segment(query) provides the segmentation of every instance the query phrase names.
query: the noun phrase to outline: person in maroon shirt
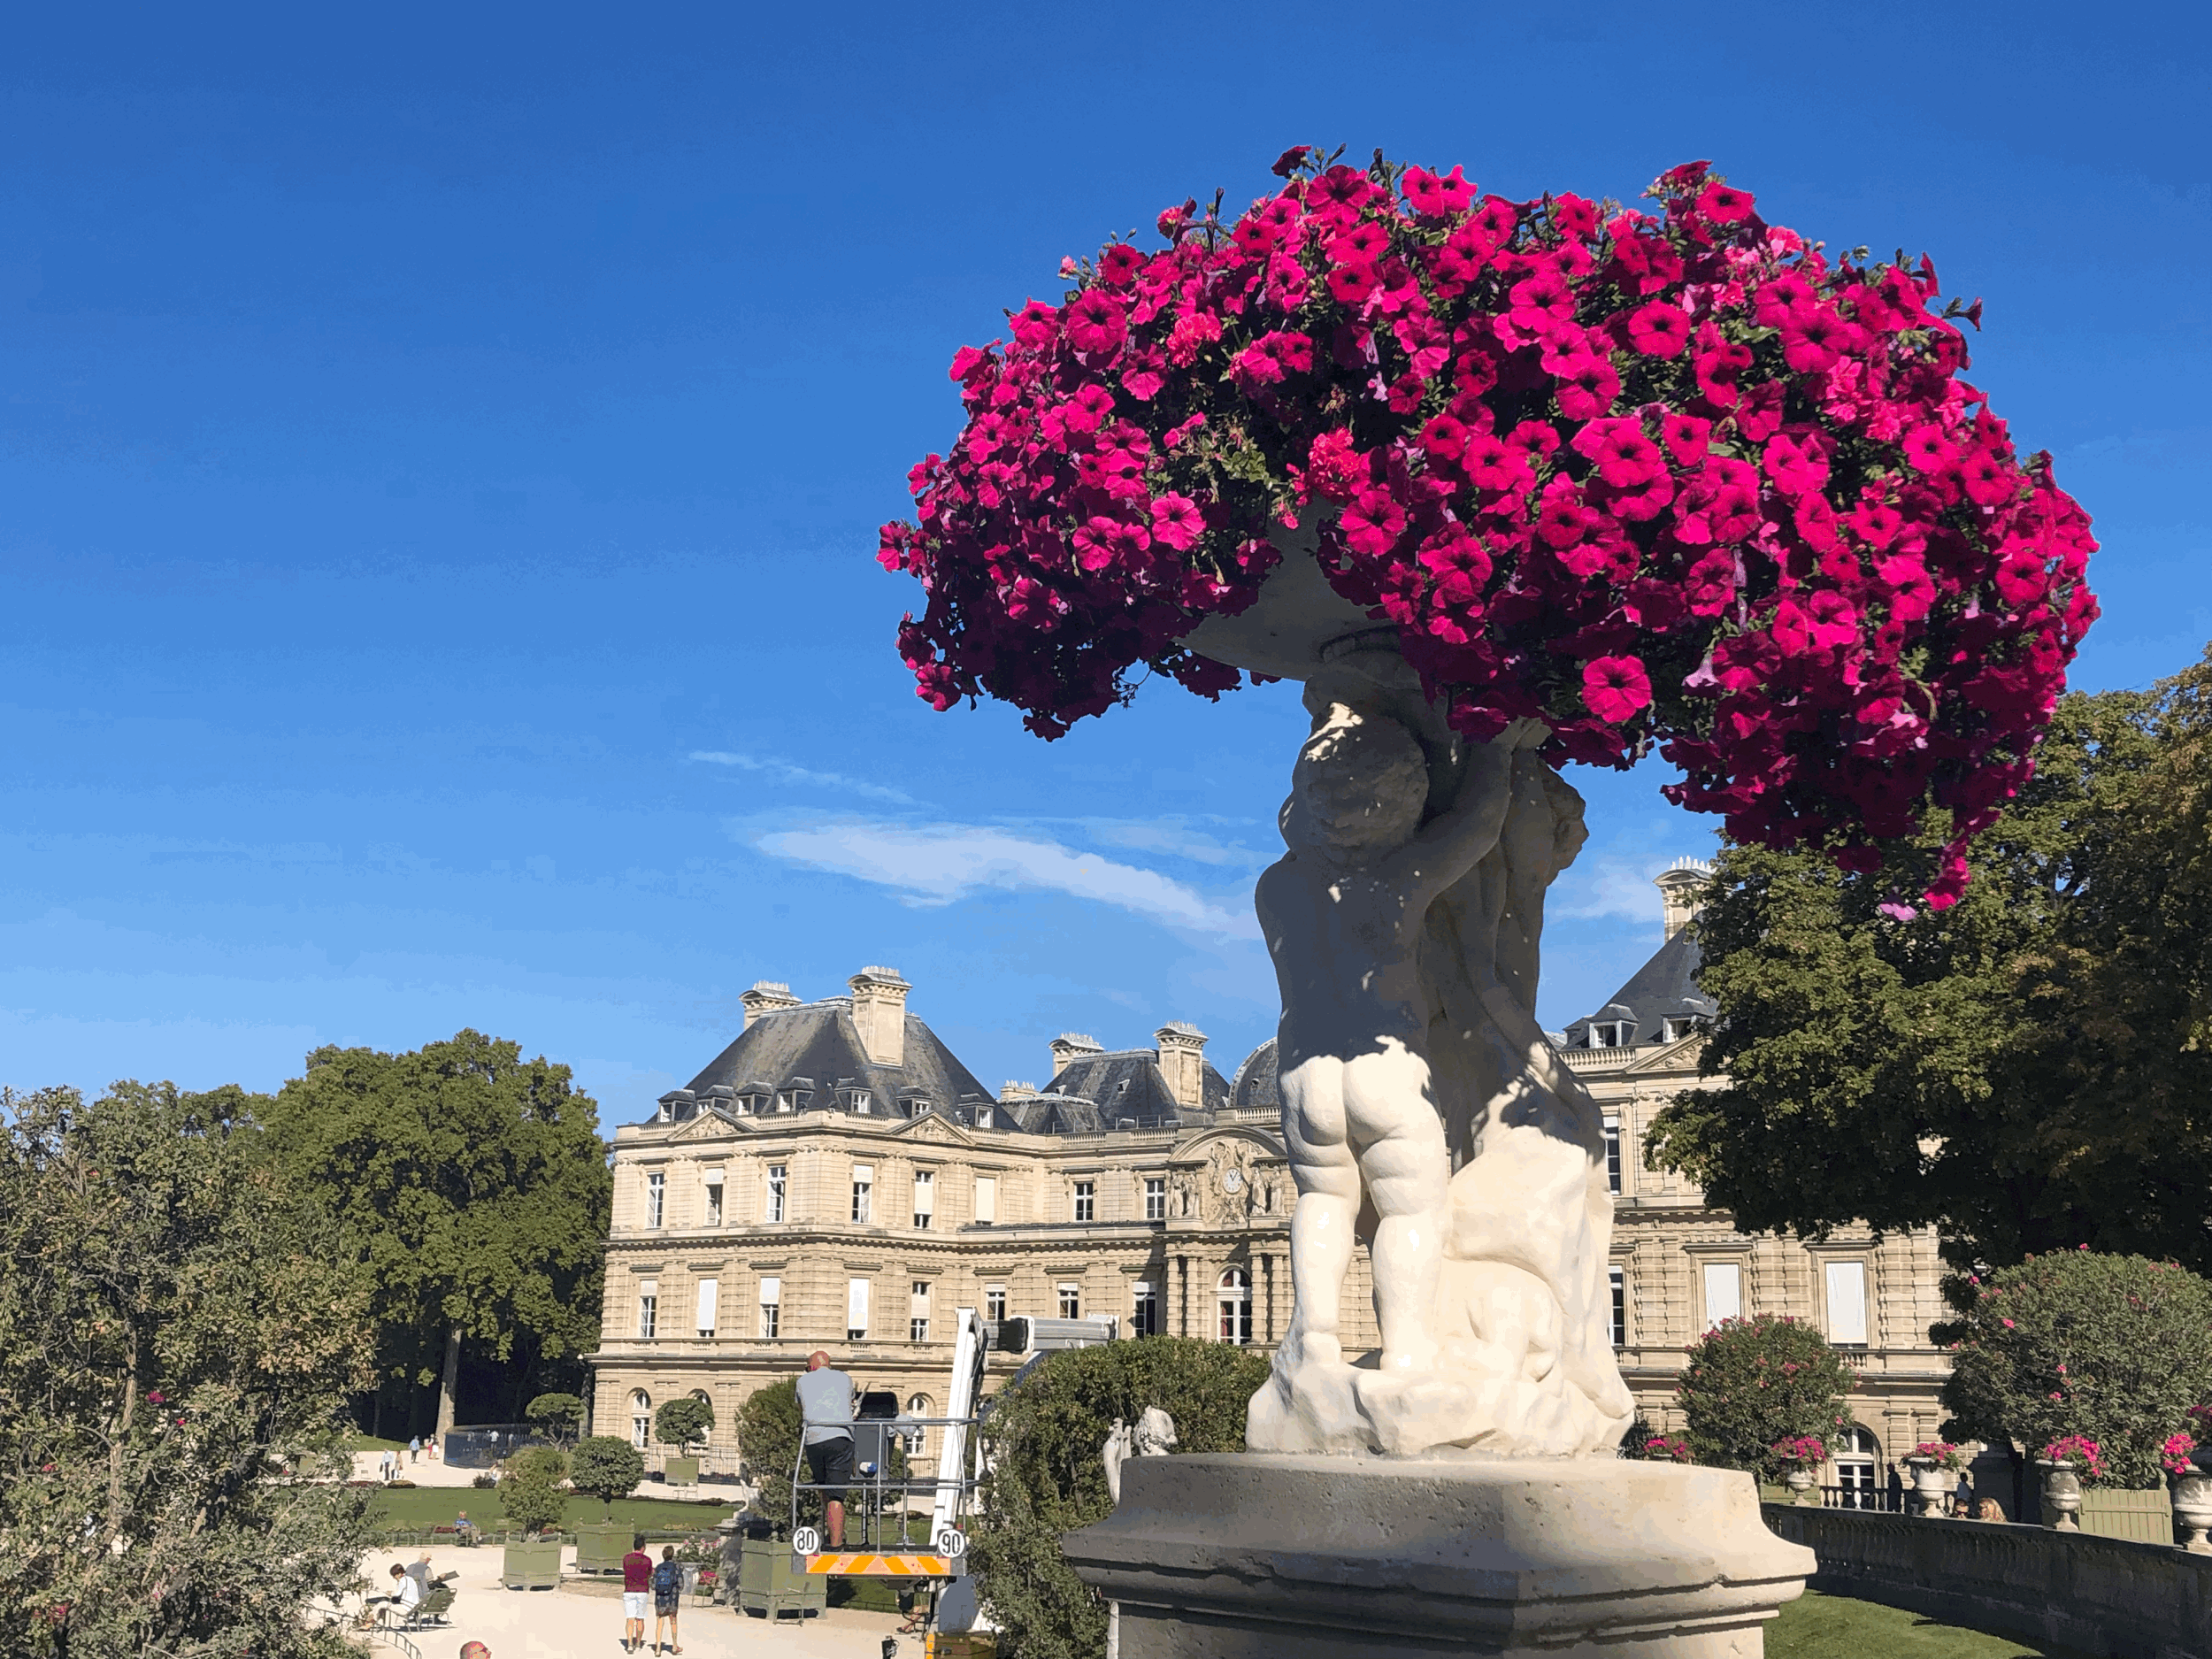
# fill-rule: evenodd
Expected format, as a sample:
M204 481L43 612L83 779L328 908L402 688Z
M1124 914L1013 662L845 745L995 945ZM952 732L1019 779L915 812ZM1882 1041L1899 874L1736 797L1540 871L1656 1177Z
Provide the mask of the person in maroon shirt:
M624 1645L626 1652L635 1653L643 1647L649 1609L653 1562L643 1550L643 1534L634 1534L632 1551L623 1558L625 1630Z

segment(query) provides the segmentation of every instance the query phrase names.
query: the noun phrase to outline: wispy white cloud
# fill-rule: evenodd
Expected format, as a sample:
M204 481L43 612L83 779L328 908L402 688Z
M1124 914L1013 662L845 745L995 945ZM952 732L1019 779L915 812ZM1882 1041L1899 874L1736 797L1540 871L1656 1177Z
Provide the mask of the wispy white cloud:
M771 828L733 823L733 831L771 856L897 889L910 904L943 905L987 889L1053 891L1125 910L1180 931L1232 939L1256 939L1256 923L1240 902L1232 909L1181 881L1033 834L991 826L913 825L867 820L841 820Z
M1094 841L1104 845L1161 854L1205 864L1253 870L1269 862L1269 856L1240 843L1222 841L1179 817L1145 820L1093 818L1077 820Z
M830 790L902 805L916 805L912 798L900 790L835 773L807 769L780 759L757 757L737 752L701 750L689 753L688 760L759 772L787 785Z
M1663 918L1662 897L1653 879L1676 861L1671 856L1627 857L1617 856L1605 856L1573 865L1555 883L1546 906L1548 917L1582 919L1617 918L1657 925Z

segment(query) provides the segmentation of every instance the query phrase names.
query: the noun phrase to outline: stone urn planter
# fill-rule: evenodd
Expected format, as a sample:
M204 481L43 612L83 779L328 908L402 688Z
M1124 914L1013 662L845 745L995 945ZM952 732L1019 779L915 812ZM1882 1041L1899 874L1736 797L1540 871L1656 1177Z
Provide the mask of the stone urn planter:
M1912 1473L1911 1500L1915 1514L1921 1518L1941 1518L1949 1492L1949 1486L1938 1460L1932 1456L1909 1454L1904 1460Z
M1792 1495L1792 1503L1802 1506L1817 1504L1819 1501L1816 1487L1816 1482L1815 1471L1799 1464L1792 1467L1784 1473L1783 1483Z
M2046 1525L2053 1531L2079 1532L2077 1517L2082 1507L2082 1493L2077 1464L2070 1460L2037 1460L2037 1466L2042 1472L2041 1504Z
M2212 1529L2212 1446L2197 1450L2192 1458L2196 1466L2192 1471L2171 1477L2171 1502L2175 1520L2184 1532L2183 1547L2192 1553L2212 1554L2212 1542L2208 1542L2208 1531Z

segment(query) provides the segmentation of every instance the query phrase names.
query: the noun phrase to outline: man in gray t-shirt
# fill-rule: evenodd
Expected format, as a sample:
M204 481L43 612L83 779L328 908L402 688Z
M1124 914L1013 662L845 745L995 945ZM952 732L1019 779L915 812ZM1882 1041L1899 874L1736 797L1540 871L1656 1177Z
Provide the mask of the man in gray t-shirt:
M843 1543L844 1500L852 1472L853 1440L851 1432L853 1386L849 1375L830 1366L827 1353L818 1350L809 1356L807 1371L797 1379L796 1388L803 1422L803 1448L809 1483L823 1489L826 1530L829 1549L841 1550Z

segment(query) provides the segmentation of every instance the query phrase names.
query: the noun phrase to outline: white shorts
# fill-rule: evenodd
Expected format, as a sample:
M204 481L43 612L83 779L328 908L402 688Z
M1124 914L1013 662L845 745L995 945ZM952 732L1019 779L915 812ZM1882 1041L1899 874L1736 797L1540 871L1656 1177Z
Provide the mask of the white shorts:
M650 1592L626 1592L623 1596L625 1619L643 1620L650 1616Z

